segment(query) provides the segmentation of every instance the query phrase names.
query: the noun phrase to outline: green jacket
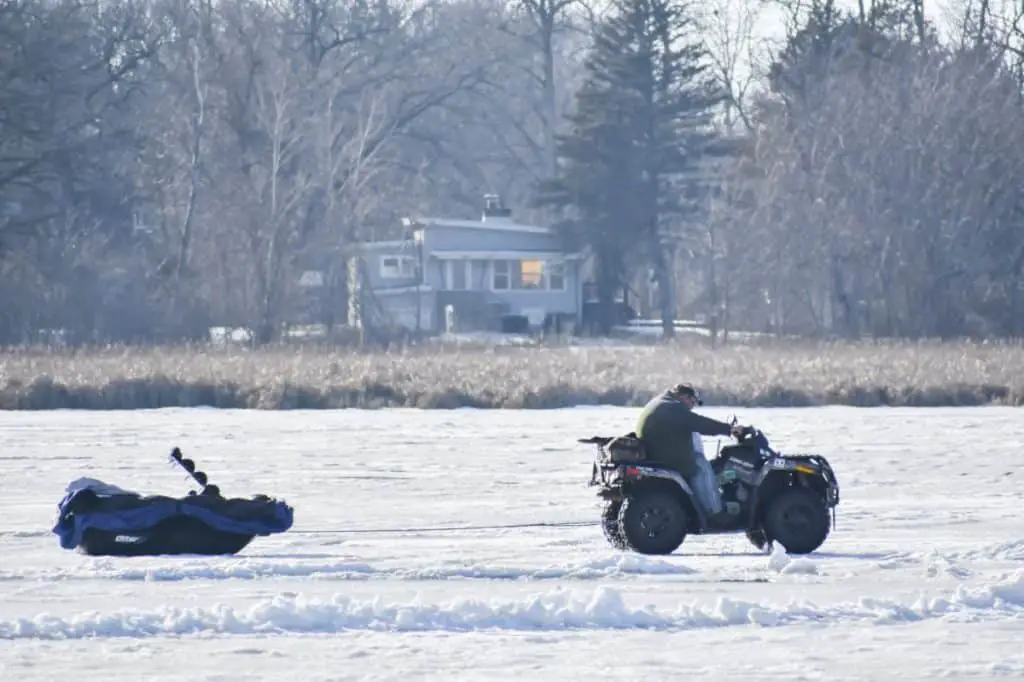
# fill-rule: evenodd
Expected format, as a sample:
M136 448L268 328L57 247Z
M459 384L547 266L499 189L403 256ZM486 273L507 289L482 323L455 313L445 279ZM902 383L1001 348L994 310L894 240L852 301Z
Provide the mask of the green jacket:
M643 409L636 424L635 433L643 443L649 459L673 468L688 479L697 473L693 437L694 432L708 436L731 434L731 425L694 413L684 404L669 395L667 391L652 399Z

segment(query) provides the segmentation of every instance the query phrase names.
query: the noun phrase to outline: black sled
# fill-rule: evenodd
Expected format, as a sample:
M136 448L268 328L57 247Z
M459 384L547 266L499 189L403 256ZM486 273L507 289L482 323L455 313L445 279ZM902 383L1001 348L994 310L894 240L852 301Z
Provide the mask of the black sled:
M266 536L287 531L293 523L293 509L284 502L260 494L248 499L223 497L217 486L208 483L205 472L197 471L192 460L182 458L180 449L176 448L171 453L172 460L185 469L202 488L197 495L193 490L186 497L144 496L92 479L79 479L69 484L66 495L58 506L58 519L53 531L59 538L62 549L77 549L90 556L233 555L245 548L256 536Z

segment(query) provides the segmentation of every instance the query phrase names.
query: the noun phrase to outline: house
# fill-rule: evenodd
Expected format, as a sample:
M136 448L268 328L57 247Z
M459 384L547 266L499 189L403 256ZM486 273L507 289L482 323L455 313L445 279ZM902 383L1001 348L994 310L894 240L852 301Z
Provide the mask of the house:
M402 221L411 236L404 240L359 243L349 264L349 323L355 327L400 327L420 333L483 331L523 332L540 329L572 330L578 324L582 303L580 276L581 254L565 252L557 235L549 228L517 223L496 195L487 195L481 221L439 218L407 218Z

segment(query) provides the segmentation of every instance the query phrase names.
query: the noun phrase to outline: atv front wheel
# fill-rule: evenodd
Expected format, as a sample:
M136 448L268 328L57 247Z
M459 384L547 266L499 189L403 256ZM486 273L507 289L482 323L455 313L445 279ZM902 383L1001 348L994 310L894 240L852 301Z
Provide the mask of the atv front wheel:
M622 502L618 518L620 530L627 548L642 554L655 555L670 554L678 548L685 538L687 526L686 512L680 501L673 496L663 491L652 490L647 492L638 492L629 496Z
M801 488L791 488L782 492L768 504L763 525L767 541L779 542L789 554L808 554L819 548L828 537L831 528L831 520L825 503L820 496L807 489Z
M608 541L615 549L624 550L629 549L621 530L621 526L619 522L619 515L622 504L622 500L607 500L604 504L601 515L601 524L604 535Z

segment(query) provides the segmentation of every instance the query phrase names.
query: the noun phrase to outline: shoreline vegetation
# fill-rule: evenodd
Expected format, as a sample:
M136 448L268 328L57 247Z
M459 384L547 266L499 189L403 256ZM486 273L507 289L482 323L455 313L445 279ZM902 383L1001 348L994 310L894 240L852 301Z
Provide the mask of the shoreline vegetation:
M407 407L438 410L463 407L545 409L585 405L639 406L669 384L687 380L698 386L708 403L740 407L857 406L936 406L1024 405L1024 343L866 341L821 343L789 340L761 341L711 349L705 341L681 340L666 344L542 345L528 347L487 344L422 345L387 352L301 346L279 346L255 350L201 346L160 348L136 347L48 350L8 350L0 353L0 410L120 410L207 406L221 408L272 410Z

